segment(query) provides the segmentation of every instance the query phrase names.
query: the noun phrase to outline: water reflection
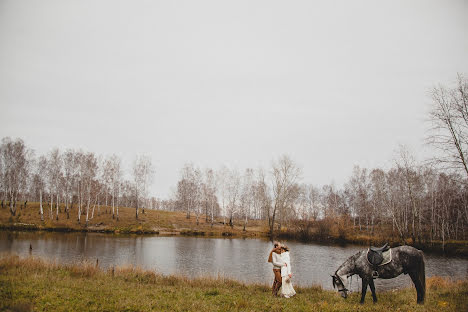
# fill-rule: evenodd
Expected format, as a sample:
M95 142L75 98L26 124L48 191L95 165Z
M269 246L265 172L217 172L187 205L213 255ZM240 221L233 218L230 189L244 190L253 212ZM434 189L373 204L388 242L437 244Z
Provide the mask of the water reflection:
M271 264L267 263L267 258L271 245L268 241L256 239L220 239L181 237L136 236L117 236L93 233L46 233L8 232L0 231L0 252L16 253L26 257L29 253L29 246L32 245L32 255L53 259L60 263L72 263L84 260L95 262L98 257L101 267L132 265L155 270L163 274L179 274L191 276L223 276L246 282L269 283L273 280ZM350 256L363 248L358 246L329 246L289 242L295 284L304 285L320 284L325 288L331 288L330 274ZM426 271L428 276L437 275L463 278L468 275L468 260L459 258L450 258L433 255L426 255ZM412 285L408 276L401 276L395 279L386 281L376 280L378 289L389 289ZM358 290L358 280L354 278L352 290Z

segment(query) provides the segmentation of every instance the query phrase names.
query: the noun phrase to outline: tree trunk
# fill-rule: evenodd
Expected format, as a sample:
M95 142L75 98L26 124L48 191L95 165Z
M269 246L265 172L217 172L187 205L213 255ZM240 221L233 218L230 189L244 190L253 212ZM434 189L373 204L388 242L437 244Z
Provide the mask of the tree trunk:
M79 191L78 198L78 223L80 223L81 219L81 214L82 198L81 194Z
M213 227L214 219L214 205L212 201L211 208L211 227Z
M56 220L59 220L59 195L57 194L56 210Z
M16 203L14 204L12 200L10 200L10 204L9 206L11 215L14 216L16 215L16 207L14 207Z
M44 221L43 207L42 204L42 190L40 190L40 209L41 221Z
M139 203L138 196L138 189L136 189L136 219L138 219L138 207Z
M86 227L88 226L89 216L90 200L90 194L88 193L87 207L86 210L86 224L85 222Z
M51 191L50 198L51 202L50 203L50 218L52 221L53 217L53 195Z
M65 211L67 215L67 219L69 219L69 195L67 191L65 198Z
M270 231L270 237L273 238L274 236L274 226L276 214L276 208L277 210L276 204L271 218Z

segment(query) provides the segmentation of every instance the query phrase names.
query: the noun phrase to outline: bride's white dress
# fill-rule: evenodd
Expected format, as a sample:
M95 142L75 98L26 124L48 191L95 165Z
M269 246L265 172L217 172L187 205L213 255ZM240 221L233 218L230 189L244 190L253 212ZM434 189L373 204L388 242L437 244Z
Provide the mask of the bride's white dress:
M289 252L285 252L280 254L283 261L287 263L287 266L283 266L281 270L282 281L282 285L279 291L280 296L282 296L288 298L294 296L296 293L293 287L291 279L288 275L292 273L291 269L290 258Z

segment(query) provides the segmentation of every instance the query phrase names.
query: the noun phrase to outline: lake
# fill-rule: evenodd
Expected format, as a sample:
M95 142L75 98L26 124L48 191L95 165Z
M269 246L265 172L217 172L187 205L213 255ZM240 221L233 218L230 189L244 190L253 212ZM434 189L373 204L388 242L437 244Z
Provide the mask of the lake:
M28 256L30 243L33 249L32 255L57 261L59 263L75 263L85 260L95 262L98 258L100 267L131 265L153 270L166 275L179 274L192 277L209 275L229 277L240 281L270 284L273 280L272 265L266 261L272 246L269 241L258 239L239 239L217 238L182 237L140 236L126 236L92 233L14 232L0 231L0 253L15 253L21 256ZM332 288L330 276L347 258L365 247L361 246L328 246L309 243L286 242L290 248L294 284L303 286L320 285L328 290ZM425 254L427 276L437 275L458 278L468 277L468 259ZM410 286L412 280L406 275L390 280L376 280L377 289L386 290ZM358 291L358 279L352 278L352 290Z

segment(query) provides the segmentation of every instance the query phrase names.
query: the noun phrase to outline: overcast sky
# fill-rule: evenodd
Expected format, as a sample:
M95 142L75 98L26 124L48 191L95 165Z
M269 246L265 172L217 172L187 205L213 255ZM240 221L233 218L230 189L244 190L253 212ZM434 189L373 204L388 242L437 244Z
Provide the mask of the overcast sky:
M218 168L223 164L243 170L247 167L269 167L272 160L286 153L303 168L303 181L319 185L333 182L340 187L351 174L354 165L389 168L399 144L406 144L419 160L431 153L423 144L428 125L426 120L430 99L427 91L437 83L450 84L455 80L457 72L468 74L468 1L348 1L249 1L60 0L52 1L0 0L0 137L22 138L38 154L47 153L53 148L78 148L104 155L119 154L128 166L136 154L150 154L156 169L153 196L166 197L177 181L181 167L188 161L202 167Z

